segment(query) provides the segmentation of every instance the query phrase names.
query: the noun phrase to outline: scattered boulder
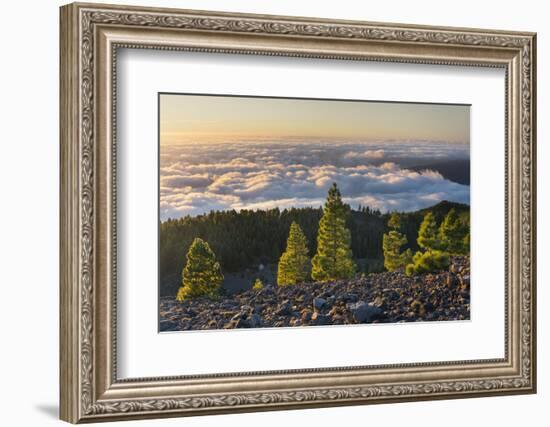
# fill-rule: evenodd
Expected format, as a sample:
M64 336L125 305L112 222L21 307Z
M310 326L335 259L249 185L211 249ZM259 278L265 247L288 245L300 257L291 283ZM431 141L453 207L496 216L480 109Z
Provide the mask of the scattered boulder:
M312 316L311 318L311 322L316 325L328 325L330 320L331 319L327 316L319 313L320 312L315 311Z
M345 293L342 297L343 301L346 302L357 302L358 300L358 295L354 293Z
M349 304L348 307L351 311L354 318L356 322L361 323L366 323L370 322L373 318L382 315L382 310L378 307L372 306L362 301L355 303Z
M328 301L323 298L314 298L313 301L313 305L314 309L318 311L322 309Z
M381 296L377 296L373 302L372 304L373 306L381 308L385 306L385 302L383 297Z
M242 307L241 305L241 313L249 313L253 311L253 308L251 306L247 305L243 305Z
M249 323L250 327L253 328L260 327L262 326L262 322L261 317L257 314L253 314L250 316Z
M281 316L282 316L290 314L292 307L289 301L285 300L277 307L274 313L275 314Z
M266 284L262 290L247 290L231 296L223 296L217 301L201 298L179 302L171 297L161 297L159 310L160 316L160 332L211 329L219 329L332 325L382 322L389 323L401 322L463 320L470 318L470 266L468 257L451 257L451 263L448 271L407 277L402 271L375 273L363 278L325 282L306 283L281 287Z
M418 300L414 300L411 304L410 306L411 312L413 313L413 317L415 315L421 316L419 317L424 317L426 311L425 308L424 304Z
M447 273L446 280L446 282L447 286L452 287L456 286L458 284L458 280L456 275L455 274Z
M301 311L301 318L303 322L308 322L311 320L313 312L309 309L306 308Z
M175 331L179 330L179 327L178 322L175 322L171 320L161 320L160 323L160 331L163 332L171 331Z

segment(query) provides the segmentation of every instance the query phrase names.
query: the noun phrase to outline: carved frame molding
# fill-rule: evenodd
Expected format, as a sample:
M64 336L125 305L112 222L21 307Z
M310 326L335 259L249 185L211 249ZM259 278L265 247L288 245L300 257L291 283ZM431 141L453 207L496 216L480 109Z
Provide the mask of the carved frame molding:
M524 33L312 19L84 4L71 4L61 8L61 260L61 419L74 422L200 414L474 396L508 393L533 393L536 387L535 292L535 34ZM139 379L119 382L116 376L116 287L104 284L103 278L116 276L116 234L108 235L115 217L113 175L117 165L113 148L116 125L116 49L122 47L309 57L321 58L504 67L507 73L507 206L507 303L506 358L502 360L439 363L377 367L342 368L180 378ZM211 391L192 392L199 383L207 384ZM274 377L272 385L259 385L266 378ZM290 378L299 386L283 387ZM334 380L345 375L347 383Z

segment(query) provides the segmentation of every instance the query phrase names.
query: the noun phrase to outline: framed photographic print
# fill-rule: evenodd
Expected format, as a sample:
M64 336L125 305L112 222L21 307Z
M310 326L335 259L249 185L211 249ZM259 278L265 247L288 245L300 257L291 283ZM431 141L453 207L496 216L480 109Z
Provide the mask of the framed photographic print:
M82 422L525 393L536 391L535 232L535 33L449 28L74 3L61 8L61 418L72 423Z
M469 105L429 104L350 100L255 97L159 93L160 151L160 237L159 241L160 331L361 324L418 321L469 320L469 219L470 149ZM422 274L441 271L433 277Z

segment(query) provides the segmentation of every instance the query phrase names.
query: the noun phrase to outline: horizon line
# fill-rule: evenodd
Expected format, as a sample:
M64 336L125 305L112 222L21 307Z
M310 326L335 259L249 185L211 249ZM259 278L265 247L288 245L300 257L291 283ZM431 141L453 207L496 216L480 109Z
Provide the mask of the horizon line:
M197 132L190 132L187 134L184 132L163 132L159 134L160 140L180 135L184 140L176 142L163 142L159 141L161 146L174 146L192 143L199 143L209 138L214 138L210 143L250 142L268 142L289 143L294 142L311 143L340 141L342 143L374 143L397 144L433 144L437 143L453 145L470 145L470 141L420 138L410 138L412 139L400 138L362 137L315 135L302 136L292 135L271 136L262 134L241 134L226 132L221 133L211 132L207 133Z

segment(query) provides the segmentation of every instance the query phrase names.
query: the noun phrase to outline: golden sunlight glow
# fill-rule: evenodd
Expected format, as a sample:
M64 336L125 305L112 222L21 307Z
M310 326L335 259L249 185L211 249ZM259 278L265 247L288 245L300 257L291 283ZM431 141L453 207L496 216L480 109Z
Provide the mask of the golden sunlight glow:
M360 101L320 100L280 98L169 94L160 94L160 145L175 145L181 143L217 141L224 140L299 139L391 140L441 141L451 143L469 143L469 106L450 104L430 104Z

